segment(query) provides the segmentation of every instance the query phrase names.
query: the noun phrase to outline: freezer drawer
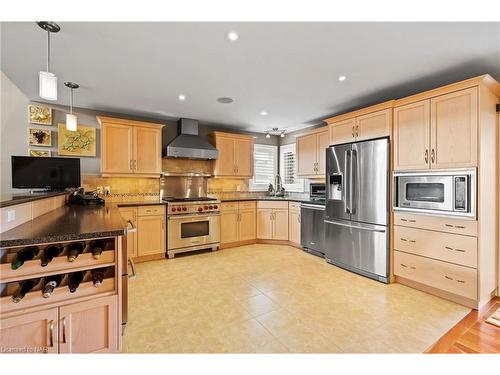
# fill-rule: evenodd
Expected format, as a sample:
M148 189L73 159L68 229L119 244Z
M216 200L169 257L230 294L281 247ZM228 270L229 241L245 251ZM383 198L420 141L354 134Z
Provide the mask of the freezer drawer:
M326 231L325 240L326 245L325 252L325 259L330 263L346 269L380 281L389 282L389 234L388 227L384 226L361 223L342 220L325 220Z
M319 253L324 254L325 232L325 226L324 222L325 214L325 210L324 206L316 205L311 205L301 204L301 244L305 249L309 249Z

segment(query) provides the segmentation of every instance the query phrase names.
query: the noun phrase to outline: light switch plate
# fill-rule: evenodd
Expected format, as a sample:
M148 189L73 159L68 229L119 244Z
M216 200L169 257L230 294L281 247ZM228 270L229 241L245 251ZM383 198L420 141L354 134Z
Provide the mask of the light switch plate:
M16 218L16 211L14 210L11 210L7 211L7 222L10 222L15 220Z

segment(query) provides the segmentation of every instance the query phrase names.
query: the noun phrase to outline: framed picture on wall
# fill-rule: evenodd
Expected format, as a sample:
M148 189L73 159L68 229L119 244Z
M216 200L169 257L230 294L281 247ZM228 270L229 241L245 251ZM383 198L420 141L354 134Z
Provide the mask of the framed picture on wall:
M44 106L36 105L29 105L28 110L29 122L33 124L37 124L51 126L52 124L52 109L48 107Z
M29 142L28 142L30 146L41 146L48 147L52 146L51 131L52 130L37 128L29 128Z
M70 131L66 129L66 125L62 123L58 123L58 154L64 156L87 157L96 157L96 128L94 127L78 125L76 131Z
M43 150L33 149L29 149L29 156L36 157L51 157L51 151L49 150Z

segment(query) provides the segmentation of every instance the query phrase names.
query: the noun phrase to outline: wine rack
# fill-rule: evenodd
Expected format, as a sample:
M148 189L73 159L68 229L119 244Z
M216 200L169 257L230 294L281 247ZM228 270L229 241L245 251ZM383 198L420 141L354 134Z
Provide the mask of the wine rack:
M57 244L65 247L60 255L53 258L51 262L45 267L41 267L41 257L43 253L51 244L40 246L40 252L33 260L25 261L23 265L15 270L11 268L11 263L19 250L23 249L23 247L4 249L0 249L0 283L22 280L63 273L102 267L111 266L115 265L115 252L114 239L106 239L106 244L99 259L94 259L89 248L91 241L80 241L85 243L85 247L83 253L73 262L69 262L67 258L67 246L75 241Z
M94 286L89 271L85 272L84 278L78 287L75 292L71 293L68 286L69 274L65 275L60 285L56 287L50 297L44 298L42 293L43 289L43 276L39 283L29 292L25 295L23 299L17 303L13 302L12 297L19 287L19 282L11 282L1 284L0 313L6 313L14 310L27 308L64 301L70 299L95 295L106 293L114 291L116 287L115 282L115 267L107 267L106 273L102 282L98 287Z

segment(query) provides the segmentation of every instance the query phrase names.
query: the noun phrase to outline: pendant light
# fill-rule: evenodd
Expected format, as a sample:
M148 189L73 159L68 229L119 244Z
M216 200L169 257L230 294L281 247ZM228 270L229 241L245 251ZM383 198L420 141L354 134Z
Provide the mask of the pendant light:
M49 21L41 21L36 23L47 32L47 67L46 71L39 71L39 96L44 99L49 100L57 100L57 76L53 73L50 72L50 33L56 33L60 31L60 27L56 23Z
M69 131L76 131L77 129L77 116L73 114L73 90L79 88L79 85L75 83L71 82L66 82L64 83L66 87L70 88L70 113L66 115L66 129Z

